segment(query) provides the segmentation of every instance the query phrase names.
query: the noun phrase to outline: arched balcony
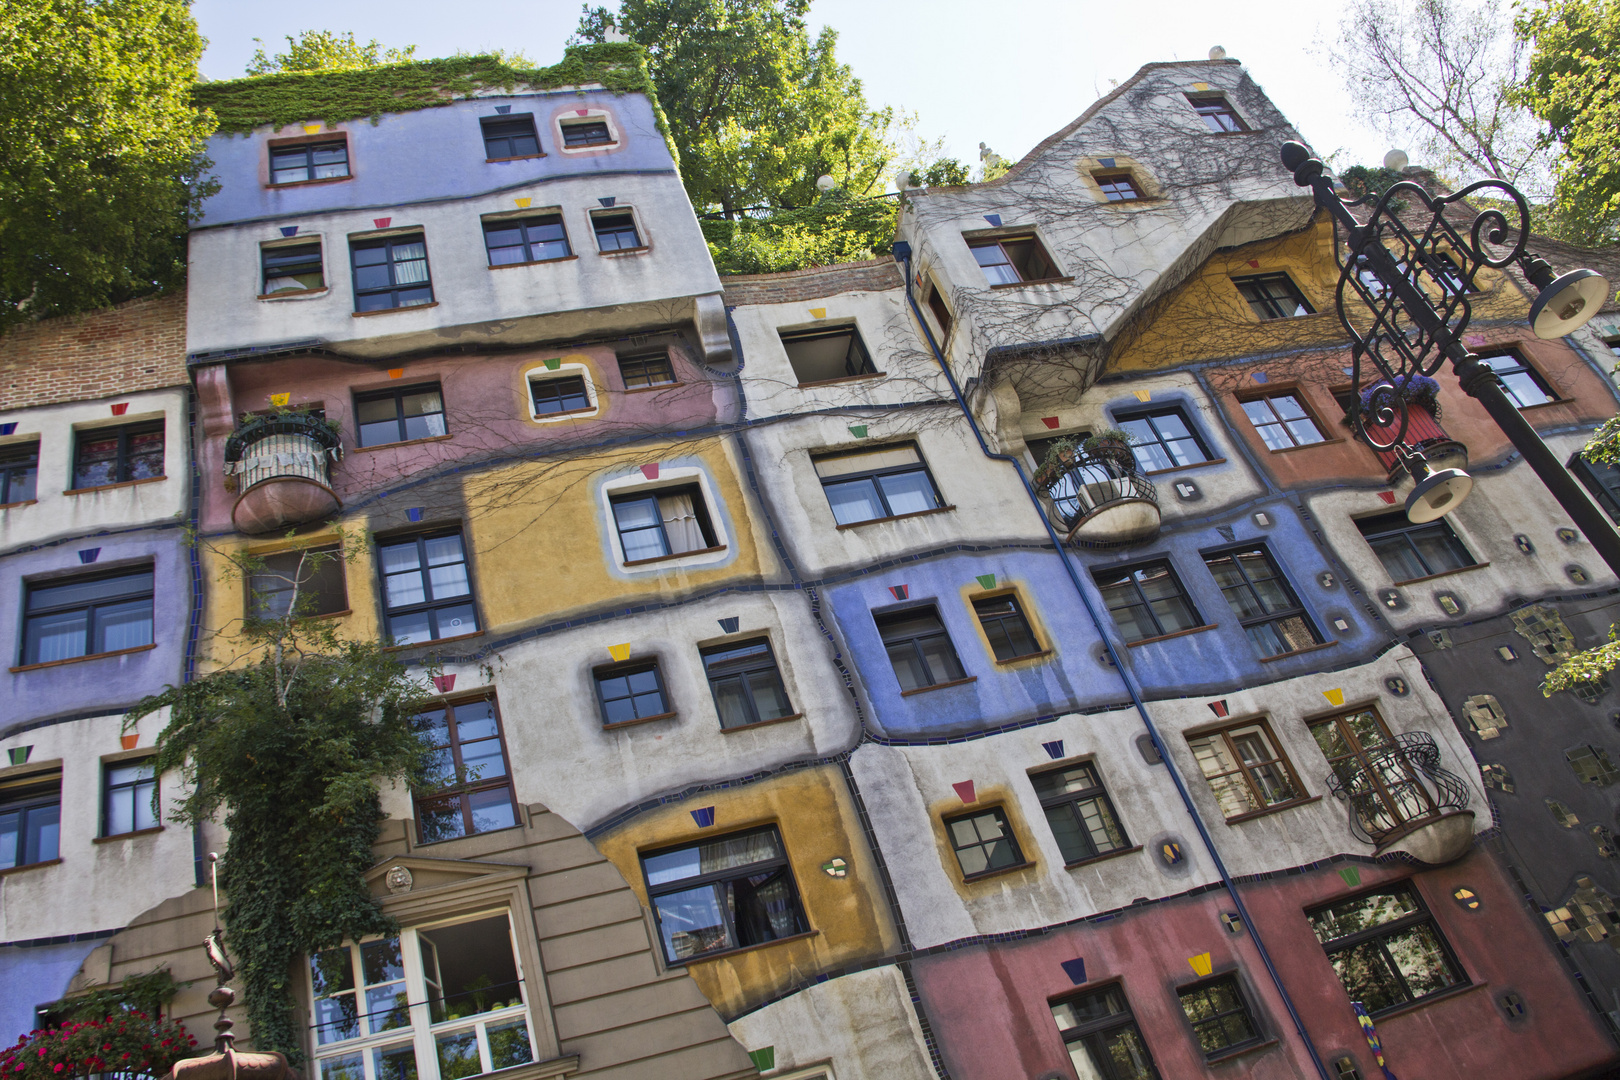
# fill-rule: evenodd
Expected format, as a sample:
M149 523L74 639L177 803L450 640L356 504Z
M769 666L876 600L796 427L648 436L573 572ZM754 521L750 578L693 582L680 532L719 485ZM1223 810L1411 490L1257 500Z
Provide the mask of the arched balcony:
M246 534L262 534L319 520L334 514L342 505L330 486L330 468L342 455L341 439L331 425L321 417L298 413L251 417L227 440L225 454L226 485L238 493L232 515L234 527Z
M1128 447L1117 451L1078 452L1053 476L1045 477L1037 487L1047 502L1048 513L1054 525L1078 546L1098 548L1117 547L1149 540L1159 533L1161 517L1155 485L1140 473Z
M1472 842L1474 813L1466 808L1470 793L1463 780L1440 765L1440 751L1432 736L1424 731L1398 733L1388 742L1337 762L1326 780L1331 791L1348 806L1350 828L1357 837L1374 846L1378 856L1400 851L1425 864L1440 865L1454 861L1467 851Z

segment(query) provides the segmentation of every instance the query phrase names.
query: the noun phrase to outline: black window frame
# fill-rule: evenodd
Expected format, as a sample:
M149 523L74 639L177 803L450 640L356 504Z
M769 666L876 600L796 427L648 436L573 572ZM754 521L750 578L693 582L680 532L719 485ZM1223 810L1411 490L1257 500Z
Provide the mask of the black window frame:
M324 250L321 237L306 240L286 241L262 244L260 248L260 299L325 290L327 286L324 266ZM270 281L277 278L295 278L312 274L320 276L319 284L274 290L269 289Z
M544 156L533 113L501 114L479 118L480 130L486 154L486 161L503 161ZM507 142L506 150L517 149L515 140L521 139L526 134L534 140L534 150L525 152L497 154L493 152L498 141ZM492 129L512 129L492 133ZM525 123L527 131L520 130Z
M648 245L640 230L635 214L628 208L593 211L590 215L598 252L604 254L645 250ZM629 233L637 242L632 245L621 244L616 238L614 247L603 247L604 236L622 237L627 228ZM603 222L617 223L604 228Z
M449 435L443 388L441 383L433 382L358 391L353 394L354 420L357 446L366 448L393 445L428 438L443 438ZM442 435L410 436L406 426L410 418L404 413L404 397L428 392L437 393L441 407L437 413L427 412L413 414L418 417L440 416L445 430ZM360 421L359 406L364 403L391 399L395 402L396 438L379 442L365 442L365 426L384 421Z
M522 825L522 820L515 794L512 761L504 735L504 726L497 698L493 693L484 693L477 696L433 702L412 720L422 738L428 731L424 718L431 712L443 710L448 742L442 745L433 744L432 750L449 752L455 781L421 791L411 790L418 843L427 844L493 832ZM490 777L469 777L462 746L466 743L490 742L491 737L463 741L455 711L457 707L475 706L488 702L495 727L494 737L502 756L503 774ZM505 788L512 819L511 824L485 829L477 829L470 797ZM459 799L462 831L452 835L430 836L427 830L427 806L453 798Z
M326 544L265 553L254 557L263 565L247 573L244 594L245 618L252 620L282 619L290 613L278 600L273 608L263 601L269 596L298 590L300 609L295 616L299 618L315 618L346 613L349 609L346 575L346 563L340 544ZM305 603L308 597L314 597L314 603ZM261 578L271 580L261 585Z
M1239 294L1260 321L1273 321L1316 314L1317 310L1287 272L1278 272L1236 276L1230 278ZM1296 310L1283 310L1282 301L1292 302ZM1284 287L1280 290L1272 288L1279 285Z
M812 456L811 461L831 510L834 504L827 494L829 487L869 480L884 513L880 516L839 523L835 509L834 516L837 527L846 527L928 513L947 508L938 486L917 444L913 440L862 449ZM881 477L910 475L921 472L933 496L934 505L921 511L895 512L881 481ZM909 449L916 455L917 463L875 467L870 469L827 477L821 475L819 468L821 462L869 455L899 449Z
M1223 94L1203 94L1198 96L1187 95L1188 102L1198 116L1203 119L1211 134L1229 134L1246 132L1251 130ZM1231 121L1230 125L1223 121Z
M799 386L813 386L847 379L883 375L875 366L856 323L777 332ZM844 337L849 339L843 362L844 374L822 379L804 380L794 356L794 346L804 343L823 341Z
M663 560L716 551L724 546L714 525L701 483L691 482L653 488L637 488L626 492L609 494L609 514L618 543L620 559L625 567L638 566ZM684 494L691 498L695 518L706 546L677 552L673 551L657 501L661 496ZM633 528L631 532L644 532L656 527L663 549L663 554L630 560L625 542L625 528L618 516L616 507L652 500L658 525Z
M161 826L161 818L151 810L152 796L157 789L159 778L155 770L155 754L122 760L104 761L102 772L101 837L123 836L155 829ZM132 828L116 832L112 829L114 800L127 795L130 800L130 819ZM114 770L124 770L134 768L138 771L133 779L113 781ZM141 825L141 812L143 808L151 817L149 823ZM153 768L152 774L145 776L139 775L142 768Z
M606 117L598 116L581 118L563 118L558 121L564 148L572 150L587 149L617 145L618 142ZM576 133L586 133L583 138L577 137ZM599 130L601 138L593 137Z
M1062 277L1055 262L1036 234L1032 232L1006 236L967 238L967 245L985 276L987 284L992 287L1051 281ZM998 281L993 279L989 268L1006 265L1014 275L1013 281ZM999 261L987 264L977 253L994 248L1000 256ZM1009 246L1027 246L1028 250L1021 252L1008 251ZM1028 271L1037 270L1044 265L1046 273L1033 273Z
M316 182L331 182L353 178L353 172L346 133L336 133L336 138L320 138L292 144L270 147L268 157L270 187L277 187ZM344 172L340 175L320 177L315 176L316 163L313 157L317 151L334 147L342 146ZM302 167L306 174L303 178L295 180L276 180L276 173L291 167ZM303 166L277 166L276 157L288 158L295 153L301 153L304 159Z
M71 482L71 490L80 491L140 480L155 480L166 478L166 455L168 444L165 418L118 425L74 429L74 440ZM105 440L110 436L117 440L113 459L114 479L96 484L81 484L80 472L85 466L82 456L87 440ZM162 436L158 458L164 470L139 477L133 475L133 466L136 459L147 455L150 451L133 454L129 446L133 438L154 434Z
M1127 423L1144 422L1154 436L1151 442L1170 463L1166 466L1148 467L1152 463L1143 461L1138 450L1151 444L1137 436L1132 445L1132 452L1143 472L1152 473L1192 467L1217 460L1212 453L1203 435L1182 406L1176 404L1116 411L1112 414L1115 427L1124 428ZM1177 461L1171 444L1183 444L1189 441L1201 452L1201 460L1182 463ZM1167 435L1155 421L1166 416L1175 416L1187 431L1187 436Z
M1169 557L1144 560L1117 567L1094 567L1092 571L1093 579L1115 624L1123 638L1130 643L1152 641L1206 627L1210 624L1199 611ZM1152 609L1154 601L1147 596L1136 576L1139 572L1160 567L1164 569L1175 587L1178 599L1185 605L1194 625L1176 630L1166 631L1158 613ZM1157 633L1137 638L1130 637L1114 613L1127 607L1140 608L1145 612ZM1108 588L1123 585L1128 580L1136 599L1127 605L1115 605L1109 602ZM1106 582L1100 579L1104 575L1111 577L1123 575L1123 580Z
M888 609L873 613L873 618L890 663L904 695L965 681L969 678L937 604L929 602ZM894 660L894 649L907 649L929 681L912 688L906 688ZM929 663L928 654L923 645L924 641L931 642L943 641L948 659L944 673L935 673ZM918 619L930 615L938 629L922 633L902 633L892 628L897 624ZM955 672L953 676L949 665L954 660Z
M1324 644L1324 637L1299 598L1297 591L1266 544L1255 542L1204 550L1200 554L1217 587L1221 590L1231 612L1255 648L1267 659L1290 655ZM1273 627L1292 619L1300 621L1311 640L1311 645L1268 653L1252 631L1261 627ZM1215 561L1228 559L1241 580L1231 585L1223 585L1215 573ZM1238 557L1256 554L1263 560L1270 573L1268 579L1258 579L1251 573L1253 566ZM1273 609L1262 588L1269 581L1282 593L1287 605ZM1245 615L1233 599L1233 590L1239 590L1250 602L1248 606L1258 608L1258 614ZM1286 635L1280 630L1273 629L1277 642L1286 644Z
M351 273L356 313L363 314L378 311L400 310L437 304L432 278L431 261L425 238L425 230L418 230L378 237L349 237ZM395 279L395 266L401 263L418 261L414 259L397 259L394 250L397 245L420 243L423 249L421 260L428 276L421 282L400 282ZM365 266L384 265L388 266L390 285L362 288L359 281L361 266L357 259L360 252L379 249L386 248L386 259L381 263L370 263ZM401 294L426 288L427 299L402 302ZM372 307L362 306L366 299L385 296L391 301L385 305Z
M36 438L29 441L0 445L0 506L11 506L37 501L40 441Z
M622 727L677 715L670 699L668 688L662 676L662 666L658 657L653 656L592 668L591 676L604 730ZM647 691L637 692L627 684L626 694L609 697L603 683L649 672L653 674L660 707L658 711L642 715L637 699L646 695ZM609 713L610 701L630 701L634 715L627 719L613 720Z
M533 419L545 419L596 411L598 405L592 395L593 387L583 373L563 374L552 374L548 371L543 373L531 373L528 379L530 408ZM585 404L572 408L559 408L541 412L542 393L561 406L568 400L581 399Z
M1504 351L1478 356L1479 363L1496 374L1507 397L1520 410L1558 402L1562 400L1538 369L1516 350ZM1523 403L1506 376L1524 375L1547 400L1539 402ZM1490 361L1509 360L1515 361L1512 366L1496 367Z
M769 635L759 635L700 648L699 652L722 731L742 729L796 717ZM754 697L753 676L768 673L775 683L789 712L777 717L763 718ZM736 679L743 692L740 697L747 718L745 723L726 725L718 683ZM711 659L726 653L757 645L764 645L764 654L726 659Z
M116 654L154 645L156 640L155 609L155 563L147 563L80 574L24 581L22 612L22 632L19 636L19 666L75 660ZM84 652L52 661L38 659L37 643L29 631L35 620L65 615L77 611L85 611ZM148 640L138 645L92 651L98 638L100 609L136 604L143 600L146 604ZM67 586L119 581L128 582L123 591L107 593L72 602L43 606L38 610L33 609L33 598L39 591Z
M1443 516L1422 524L1410 522L1403 511L1398 510L1354 520L1357 528L1395 584L1401 585L1463 570L1480 564ZM1390 540L1397 537L1405 541L1406 549L1426 573L1414 578L1396 579L1393 571L1374 542ZM1418 534L1432 534L1444 537L1447 547L1452 546L1467 559L1459 565L1437 570L1430 565L1414 538Z
M1620 468L1605 462L1590 462L1578 451L1568 460L1567 467L1588 490L1592 498L1613 521L1620 523Z
M662 386L677 385L677 380L670 351L665 349L630 354L616 357L622 383L627 391L650 389ZM654 382L655 369L658 365L665 377ZM633 373L636 365L640 365L640 371Z
M705 838L699 841L666 846L638 853L643 879L666 966L679 967L753 947L810 933L809 920L780 828L773 823L759 827ZM698 952L686 957L673 957L665 943L659 897L686 892L708 885L734 885L741 881L754 890L770 884L780 874L791 890L795 928L793 933L745 942L736 920L736 904L718 905L730 944L725 947ZM780 855L707 873L701 873L653 885L646 864L651 859L723 841L738 840L767 833L773 836Z
M1322 423L1301 390L1296 387L1284 387L1278 389L1244 393L1237 398L1240 408L1268 451L1272 453L1284 452L1303 447L1321 445L1330 441ZM1292 399L1302 415L1291 418L1285 417L1272 402L1283 398ZM1317 438L1302 442L1293 426L1302 420L1309 422ZM1262 401L1270 418L1263 421L1256 418L1249 410L1248 405ZM1267 428L1281 431L1288 445L1274 446L1267 436Z
M1368 1014L1374 1018L1403 1009L1417 1002L1451 992L1473 984L1413 881L1408 879L1307 909L1305 914L1331 965L1336 954L1346 952L1365 944L1423 926L1430 927L1442 959L1457 978L1448 985L1421 995L1413 995L1399 966L1390 959L1386 949L1380 948L1386 964L1386 973L1399 983L1408 996L1404 1000L1376 1008L1368 1008ZM1399 892L1405 892L1412 900L1414 910L1397 918L1323 941L1316 919L1338 907L1379 896L1393 895ZM1346 986L1347 995L1352 991Z
M379 537L375 543L379 590L378 600L382 609L385 638L392 647L422 646L435 641L462 637L481 632L482 624L477 601L477 588L468 554L464 528L457 526ZM440 600L434 597L431 569L426 548L427 541L456 536L460 543L461 555L460 564L466 569L467 591ZM383 560L383 549L404 546L409 543L416 544L418 563L415 569L398 572L420 574L424 597L422 601L391 608L388 600L387 581L389 574ZM428 613L431 636L421 641L396 643L393 627L394 619L424 612ZM452 627L454 634L441 633L439 611L463 606L471 608L474 625L470 631ZM454 565L443 562L437 566Z
M1072 867L1136 849L1120 819L1094 761L1068 762L1028 773L1034 791L1067 867ZM1104 832L1110 822L1118 835L1118 842L1104 849L1098 844L1081 805L1088 803L1100 804ZM1083 771L1089 776L1090 786L1066 790L1042 791L1047 778L1056 778L1060 781L1069 774ZM1065 831L1060 831L1053 820L1055 815L1065 815L1073 822L1075 835L1083 840L1084 848L1077 853L1069 851L1064 839Z
M1016 590L971 599L972 608L997 663L1005 663L1042 655L1046 652L1027 615ZM1026 652L1009 651L1008 655L1003 656L996 633L992 633L992 622L1010 650L1017 650L1014 633L1008 630L1009 622L1028 639L1030 647ZM983 605L1010 605L1011 611L986 611Z
M0 866L1 870L52 862L60 860L61 842L61 799L62 773L60 769L42 771L0 783L0 825L13 814L17 814L16 837L14 862L7 866ZM54 847L47 856L38 846L32 852L27 845L29 816L39 814L48 826L52 809L55 817ZM42 823L35 822L35 829L41 828Z
M1022 851L1004 805L976 806L976 807L942 816L941 821L964 881L972 881L1014 869L1031 865ZM986 838L975 823L973 840L961 841L955 827L959 822L974 822L982 818L995 818L1000 830L998 835ZM978 849L984 857L985 869L969 872L963 862L963 852ZM995 864L995 846L1004 842L1010 850L1012 861Z
M1093 173L1093 179L1108 203L1142 201L1148 197L1132 172L1105 172Z
M481 225L489 267L494 268L529 265L572 259L576 257L561 213L539 213L481 219ZM518 229L520 236L520 244L491 246L491 232ZM515 248L522 248L523 259L510 262L495 262L495 251ZM530 230L554 227L561 231L561 238L531 238ZM563 244L564 254L536 255L537 250L544 246L559 243Z
M949 339L954 323L954 318L941 290L930 276L928 290L925 302L939 327L941 336L941 346Z
M1096 1071L1106 1080L1125 1080L1116 1070L1101 1038L1128 1028L1134 1034L1136 1043L1140 1046L1151 1076L1156 1080L1161 1077L1120 982L1116 981L1075 994L1066 995L1049 1003L1054 1010L1058 1007L1113 996L1118 1009L1096 1019L1080 1023L1069 1029L1058 1027L1067 1053L1072 1056L1071 1043L1082 1044Z
M1266 1038L1237 974L1234 970L1176 987L1178 1004L1195 1041L1206 1060L1222 1057L1258 1044ZM1225 1022L1229 1017L1239 1017L1248 1031L1248 1036L1212 1045L1206 1041L1205 1033L1212 1029L1224 1036L1230 1035ZM1208 1001L1208 995L1228 987L1236 1007L1221 1010L1218 1003ZM1197 1018L1188 1008L1189 998L1203 998L1210 1007L1208 1014Z

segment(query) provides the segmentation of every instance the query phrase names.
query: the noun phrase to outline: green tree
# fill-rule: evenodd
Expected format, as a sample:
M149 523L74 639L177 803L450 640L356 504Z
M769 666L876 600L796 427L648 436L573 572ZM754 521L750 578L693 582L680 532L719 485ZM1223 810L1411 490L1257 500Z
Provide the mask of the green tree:
M262 39L253 39L259 46L246 70L248 76L285 72L354 70L410 61L414 58L416 46L385 50L375 38L363 46L358 43L352 31L339 34L324 30L304 30L296 36L287 35L288 50L284 53L267 55Z
M187 218L212 187L200 181L202 140L214 129L211 115L194 107L190 97L203 44L185 0L7 0L0 4L0 211L0 331L18 321L97 308L184 281Z

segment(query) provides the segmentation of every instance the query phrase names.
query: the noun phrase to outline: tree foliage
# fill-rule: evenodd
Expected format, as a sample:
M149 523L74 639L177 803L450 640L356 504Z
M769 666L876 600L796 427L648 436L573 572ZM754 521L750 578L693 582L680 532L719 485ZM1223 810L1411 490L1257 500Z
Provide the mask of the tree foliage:
M339 34L325 30L306 30L286 37L288 48L285 53L267 55L262 39L253 39L259 46L246 70L247 75L252 76L280 72L336 71L360 69L410 61L414 58L416 46L412 45L402 49L384 49L375 38L361 46L352 31Z
M203 44L185 0L8 0L0 6L0 221L0 331L21 320L95 309L184 281L187 219L210 187L199 181L201 142L213 129L211 116L194 106L190 94Z
M722 273L767 273L864 260L890 252L898 215L898 201L893 198L857 198L835 189L807 208L779 211L763 218L741 217L734 220L704 220L700 224L718 270Z

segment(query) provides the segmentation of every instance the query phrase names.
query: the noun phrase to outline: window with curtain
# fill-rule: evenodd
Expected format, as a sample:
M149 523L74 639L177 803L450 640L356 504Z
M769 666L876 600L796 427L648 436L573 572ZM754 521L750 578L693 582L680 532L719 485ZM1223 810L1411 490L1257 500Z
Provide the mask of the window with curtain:
M779 832L774 825L760 829L641 856L641 861L666 961L676 964L807 932L809 927Z
M25 585L24 640L20 663L24 665L44 663L144 647L154 643L154 573L150 566L140 570L51 579Z
M470 634L479 631L462 534L459 529L378 542L378 554L389 643L403 645Z
M350 241L356 313L431 304L434 300L424 236L421 232L375 239Z
M78 490L165 476L165 421L159 420L119 426L76 429L75 434L73 489Z
M693 485L611 497L610 502L626 566L720 547L699 485Z
M793 712L768 639L758 638L702 649L701 653L722 729L728 730L790 716Z
M104 773L103 835L109 837L158 827L160 822L153 808L153 796L157 783L153 760L148 758L143 760L107 763Z

